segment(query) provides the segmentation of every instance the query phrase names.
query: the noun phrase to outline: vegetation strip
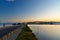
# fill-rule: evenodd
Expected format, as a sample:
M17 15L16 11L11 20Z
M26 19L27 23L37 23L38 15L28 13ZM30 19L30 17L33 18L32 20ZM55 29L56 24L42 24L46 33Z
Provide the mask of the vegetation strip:
M26 25L24 27L16 39L17 40L37 40L37 39L34 34L33 34L31 29Z

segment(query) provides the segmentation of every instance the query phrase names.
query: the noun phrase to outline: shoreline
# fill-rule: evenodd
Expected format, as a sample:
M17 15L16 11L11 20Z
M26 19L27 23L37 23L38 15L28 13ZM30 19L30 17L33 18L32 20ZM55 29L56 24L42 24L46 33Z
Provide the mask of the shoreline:
M34 33L32 33L32 31L25 23L24 27L16 39L17 40L37 40L37 39Z

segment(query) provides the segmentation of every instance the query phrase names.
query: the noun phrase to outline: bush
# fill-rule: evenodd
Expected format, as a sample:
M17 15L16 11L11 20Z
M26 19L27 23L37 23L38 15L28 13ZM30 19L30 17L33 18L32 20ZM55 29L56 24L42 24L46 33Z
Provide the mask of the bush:
M20 25L22 23L17 23L17 25Z

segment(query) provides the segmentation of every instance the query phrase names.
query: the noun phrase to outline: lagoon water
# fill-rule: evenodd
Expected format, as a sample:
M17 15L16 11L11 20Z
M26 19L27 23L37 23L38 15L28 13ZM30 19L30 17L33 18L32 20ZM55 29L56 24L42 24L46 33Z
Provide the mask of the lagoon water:
M11 26L13 26L11 22L11 24L9 23L5 25L6 27ZM0 23L0 28L3 27L3 23Z
M35 34L38 39L39 40L60 40L60 25L35 25L32 24L28 25L32 30L34 34Z

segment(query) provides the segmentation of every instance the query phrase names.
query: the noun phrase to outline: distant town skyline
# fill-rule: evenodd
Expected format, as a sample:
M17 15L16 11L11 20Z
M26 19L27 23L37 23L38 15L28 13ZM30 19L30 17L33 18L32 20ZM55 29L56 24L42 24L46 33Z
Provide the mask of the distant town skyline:
M60 0L0 0L0 22L23 22L36 21L59 21L60 23Z

